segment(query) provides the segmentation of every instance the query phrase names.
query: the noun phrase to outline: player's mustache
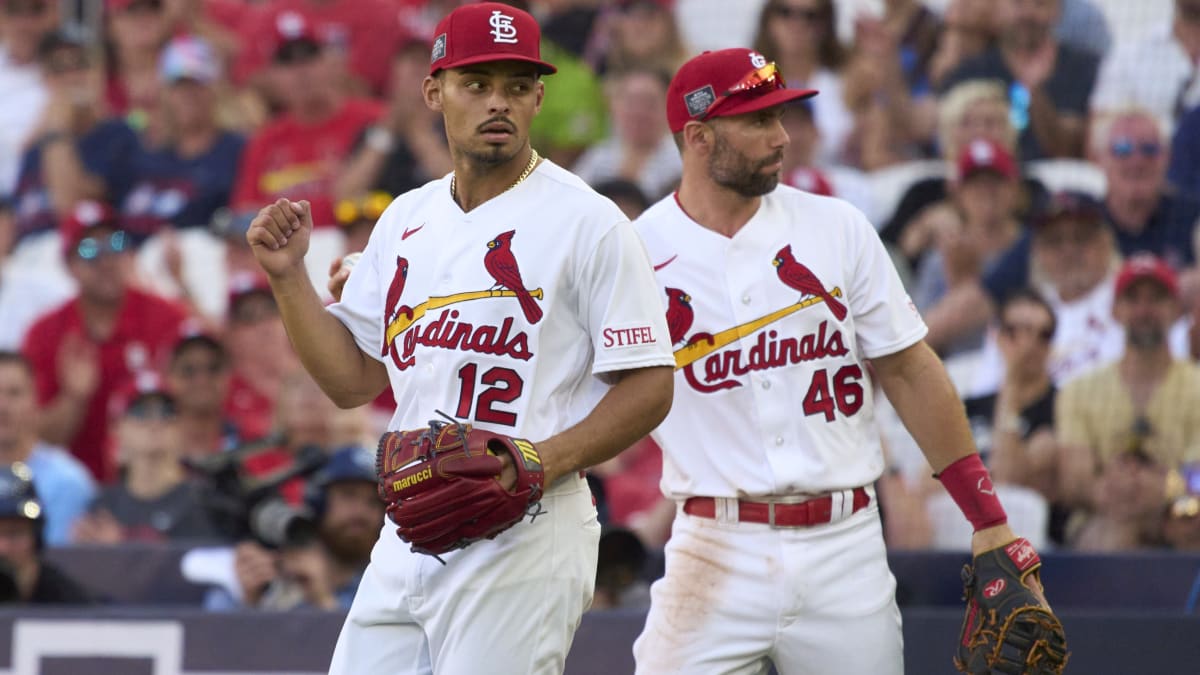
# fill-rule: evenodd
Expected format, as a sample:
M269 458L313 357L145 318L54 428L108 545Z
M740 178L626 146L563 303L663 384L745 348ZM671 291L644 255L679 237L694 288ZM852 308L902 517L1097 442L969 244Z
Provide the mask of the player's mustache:
M508 132L512 133L516 132L515 124L507 118L502 116L498 116L489 119L477 127L477 131L480 133L484 133L488 126L500 124L504 126Z
M776 163L782 162L784 155L782 149L759 163L759 169L761 169Z

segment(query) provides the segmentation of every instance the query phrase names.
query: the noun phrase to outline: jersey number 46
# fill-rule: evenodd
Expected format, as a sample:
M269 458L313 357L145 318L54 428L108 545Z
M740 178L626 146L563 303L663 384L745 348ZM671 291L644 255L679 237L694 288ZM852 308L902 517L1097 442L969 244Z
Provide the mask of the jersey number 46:
M860 381L863 375L862 369L857 365L842 366L832 376L832 393L830 389L830 380L827 369L820 369L814 372L810 386L802 402L802 409L806 415L823 414L827 422L835 419L835 409L848 417L854 415L864 404L864 390Z

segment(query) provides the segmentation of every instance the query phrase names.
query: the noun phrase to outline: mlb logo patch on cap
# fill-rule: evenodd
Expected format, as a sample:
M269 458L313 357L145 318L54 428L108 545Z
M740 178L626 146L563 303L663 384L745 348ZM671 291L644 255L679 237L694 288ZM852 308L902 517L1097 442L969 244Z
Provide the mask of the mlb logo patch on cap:
M716 99L714 90L711 85L707 85L699 89L687 93L684 98L686 107L691 117L698 117L702 115L706 112Z
M432 45L431 58L431 63L435 62L445 57L446 53L446 34L442 33L436 37Z

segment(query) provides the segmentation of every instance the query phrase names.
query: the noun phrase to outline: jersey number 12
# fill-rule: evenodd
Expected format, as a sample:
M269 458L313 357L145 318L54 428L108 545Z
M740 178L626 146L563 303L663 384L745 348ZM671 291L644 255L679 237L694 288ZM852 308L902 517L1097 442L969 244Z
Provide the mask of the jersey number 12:
M461 383L461 390L455 416L460 419L471 419L471 409L475 408L474 419L481 422L512 426L516 425L518 415L513 412L493 408L496 403L511 403L520 397L523 391L523 381L518 373L510 369L498 366L489 369L478 379L479 383L486 386L476 397L477 363L468 363L457 372Z

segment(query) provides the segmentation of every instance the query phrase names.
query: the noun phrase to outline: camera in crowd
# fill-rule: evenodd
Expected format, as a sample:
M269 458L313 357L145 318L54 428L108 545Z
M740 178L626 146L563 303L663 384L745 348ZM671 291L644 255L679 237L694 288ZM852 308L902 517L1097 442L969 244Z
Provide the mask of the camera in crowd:
M207 483L209 489L205 491L205 507L222 537L235 541L251 538L270 548L301 544L312 539L316 534L315 515L306 508L292 505L281 492L292 479L308 477L322 468L328 459L320 446L311 445L302 447L285 466L265 474L252 471L251 465L268 453L277 453L282 438L270 436L262 440L241 446L225 453L184 461L189 469Z

